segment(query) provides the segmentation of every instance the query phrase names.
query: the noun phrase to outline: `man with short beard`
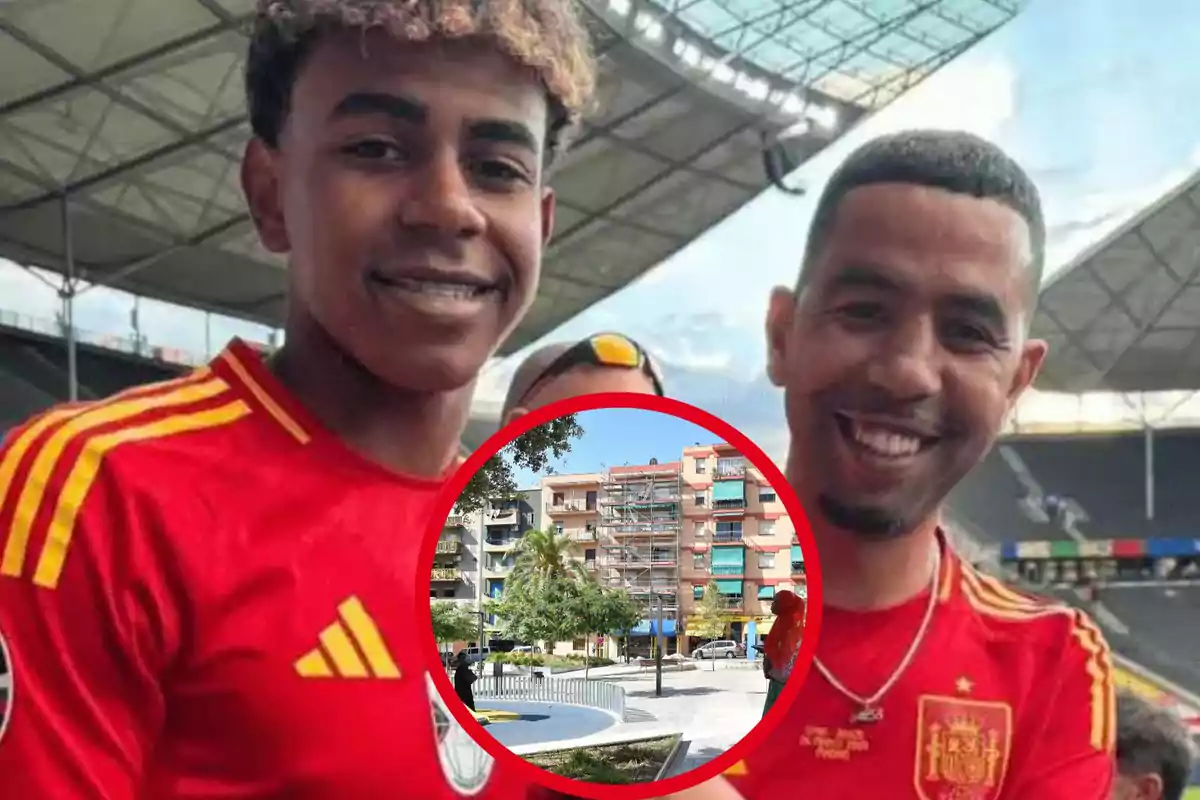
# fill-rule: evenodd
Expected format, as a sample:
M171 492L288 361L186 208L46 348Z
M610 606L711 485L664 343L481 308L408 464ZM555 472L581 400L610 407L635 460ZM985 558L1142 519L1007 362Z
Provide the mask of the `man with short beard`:
M1014 591L959 559L939 524L939 506L953 486L987 454L1019 396L1032 384L1046 355L1046 343L1028 338L1044 261L1045 227L1037 191L1022 169L994 145L965 133L913 131L876 139L853 153L832 177L817 206L798 286L773 292L767 323L770 379L783 390L791 438L786 472L810 518L820 561L826 607L814 666L776 734L728 773L745 798L971 798L975 800L1103 800L1110 792L1115 725L1110 653L1098 629L1080 611Z

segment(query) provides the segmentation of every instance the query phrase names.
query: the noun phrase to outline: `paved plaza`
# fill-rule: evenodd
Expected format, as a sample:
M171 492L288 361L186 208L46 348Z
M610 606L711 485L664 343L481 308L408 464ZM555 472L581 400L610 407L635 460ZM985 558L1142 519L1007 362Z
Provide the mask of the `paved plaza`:
M766 694L766 682L759 664L754 665L739 660L715 662L698 662L695 669L663 670L663 696L655 696L655 669L619 665L591 670L590 679L609 681L625 689L627 720L595 733L581 731L576 737L566 740L559 735L553 736L555 747L601 745L612 741L680 733L690 744L681 772L702 765L732 747L760 721ZM506 742L517 754L546 749L526 739L527 731L521 734L522 742ZM488 728L498 739L507 738L500 730L514 723L501 723ZM581 671L546 679L582 678ZM481 708L496 705L493 701L480 700ZM553 733L560 734L561 730L556 725Z

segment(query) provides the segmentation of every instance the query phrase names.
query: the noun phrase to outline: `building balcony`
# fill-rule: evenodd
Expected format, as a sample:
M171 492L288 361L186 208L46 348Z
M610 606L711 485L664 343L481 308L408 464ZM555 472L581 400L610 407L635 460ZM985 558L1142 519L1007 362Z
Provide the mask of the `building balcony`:
M744 516L749 507L744 499L736 500L725 500L714 502L711 510L714 516Z
M485 565L483 569L485 577L489 578L502 579L508 576L514 568L510 565L495 564L493 565Z
M432 581L441 583L448 582L459 582L462 578L461 570L454 568L436 567L432 569Z
M448 528L455 528L466 527L468 523L468 519L467 515L461 514L450 514L447 518L445 525Z
M552 501L545 504L546 513L552 515L583 514L596 512L597 508L595 504L589 505L586 500L580 499L566 499L557 503Z
M485 524L489 526L504 525L517 525L519 521L519 514L517 509L497 509L488 511L485 518Z
M586 542L597 541L597 532L593 529L565 529L563 534L568 540L578 542Z
M741 596L731 596L721 595L719 606L726 610L743 610L745 603L745 599Z
M715 544L744 544L743 535L741 531L727 532L713 532L712 541Z
M739 577L745 574L745 565L736 565L716 564L711 567L710 574L714 576L727 576L731 577L735 576Z
M733 479L745 479L747 471L747 465L745 460L741 458L718 458L715 469L712 476L714 480Z
M589 559L584 561L584 566L585 570L590 571L596 571L598 568L597 561L594 559Z
M506 550L514 548L521 541L521 537L506 537L504 538L486 538L484 542L485 549L494 550Z
M436 545L435 552L436 555L458 555L464 546L460 540L439 540Z

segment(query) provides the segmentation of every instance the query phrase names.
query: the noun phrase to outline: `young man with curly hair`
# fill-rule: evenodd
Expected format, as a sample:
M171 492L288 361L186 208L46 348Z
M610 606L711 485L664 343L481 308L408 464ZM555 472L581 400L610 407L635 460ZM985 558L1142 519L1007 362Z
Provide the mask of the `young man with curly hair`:
M544 170L589 101L595 77L586 35L567 0L481 3L468 0L260 0L249 55L246 89L253 131L242 165L243 190L264 247L288 257L290 298L284 347L267 361L236 340L210 365L178 380L137 389L103 402L54 409L13 432L0 449L0 648L10 666L0 726L0 798L289 798L525 796L517 783L495 775L478 747L437 745L455 737L423 671L422 632L413 623L419 543L434 498L452 466L477 372L524 315L536 294L542 253L555 217Z

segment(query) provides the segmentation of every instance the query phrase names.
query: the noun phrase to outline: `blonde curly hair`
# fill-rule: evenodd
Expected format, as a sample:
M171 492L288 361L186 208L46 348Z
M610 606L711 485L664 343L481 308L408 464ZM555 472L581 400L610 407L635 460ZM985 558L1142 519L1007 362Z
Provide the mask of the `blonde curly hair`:
M588 35L576 12L575 0L259 0L246 69L246 91L251 123L255 136L276 147L290 107L291 92L303 64L320 35L328 30L381 28L400 41L419 42L440 39L484 38L517 62L535 70L546 89L551 111L546 150L550 158L565 149L566 141L592 103L595 86L595 65Z

